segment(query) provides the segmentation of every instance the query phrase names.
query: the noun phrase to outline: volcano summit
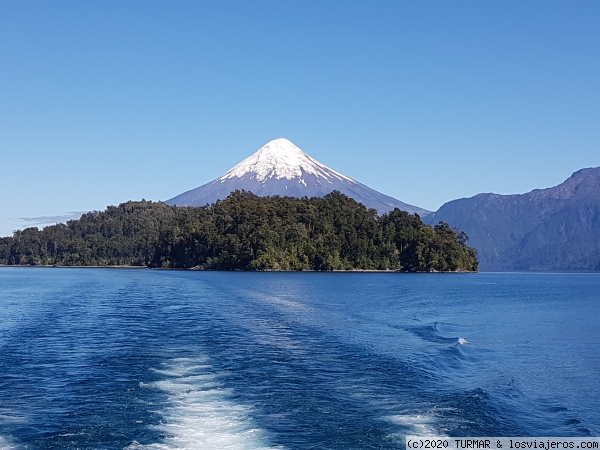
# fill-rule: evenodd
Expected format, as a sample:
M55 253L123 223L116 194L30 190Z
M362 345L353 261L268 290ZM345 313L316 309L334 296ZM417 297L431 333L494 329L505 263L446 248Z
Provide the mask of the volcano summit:
M233 190L247 190L258 196L322 197L333 191L338 191L362 203L367 207L376 209L381 214L396 208L423 216L429 213L427 210L407 204L370 188L330 168L311 157L287 139L281 138L271 141L247 158L213 181L181 194L166 201L168 205L187 206L202 206L213 203L217 200L226 198Z

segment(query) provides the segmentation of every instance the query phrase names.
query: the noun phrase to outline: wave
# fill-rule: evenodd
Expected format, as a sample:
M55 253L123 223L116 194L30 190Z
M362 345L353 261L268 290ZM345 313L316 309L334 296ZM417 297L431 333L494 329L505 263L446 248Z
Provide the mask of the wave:
M450 337L443 336L440 329L442 324L438 322L426 325L409 327L406 329L420 338L433 343L456 345L462 345L469 344L467 338L458 336Z
M140 386L159 391L167 396L166 408L162 411L157 411L163 418L162 423L151 427L165 435L164 442L144 445L134 441L127 449L161 450L184 449L280 449L284 448L270 445L266 432L256 426L252 419L253 409L249 406L235 402L235 392L224 387L222 379L226 374L216 374L207 357L199 358L176 358L167 363L164 368L154 370L160 375L164 375L164 379L147 384L141 383Z

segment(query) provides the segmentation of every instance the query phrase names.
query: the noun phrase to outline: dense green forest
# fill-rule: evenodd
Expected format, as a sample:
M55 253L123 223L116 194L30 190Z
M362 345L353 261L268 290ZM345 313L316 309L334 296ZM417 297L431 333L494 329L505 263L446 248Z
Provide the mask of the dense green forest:
M467 236L442 223L432 227L422 223L419 217L397 209L381 216L337 191L322 198L258 197L248 192L236 191L226 199L205 207L176 207L149 201L130 202L85 214L80 219L39 229L34 227L14 232L12 237L0 238L0 264L83 266L128 265L167 268L222 270L355 270L444 271L477 271L478 265L475 250L466 246Z

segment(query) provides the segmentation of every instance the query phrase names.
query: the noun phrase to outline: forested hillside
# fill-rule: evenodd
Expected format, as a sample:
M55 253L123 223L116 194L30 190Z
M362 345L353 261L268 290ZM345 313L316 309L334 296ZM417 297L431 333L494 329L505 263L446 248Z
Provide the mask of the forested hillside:
M381 216L337 191L322 198L258 197L249 192L235 191L227 199L206 207L177 207L147 201L131 202L109 207L104 212L91 212L74 221L38 229L28 228L0 240L0 264L19 265L54 265L77 266L133 265L157 268L189 268L219 270L355 270L446 271L476 271L478 264L475 251L466 245L467 236L442 223L432 227L422 223L419 217L397 209Z

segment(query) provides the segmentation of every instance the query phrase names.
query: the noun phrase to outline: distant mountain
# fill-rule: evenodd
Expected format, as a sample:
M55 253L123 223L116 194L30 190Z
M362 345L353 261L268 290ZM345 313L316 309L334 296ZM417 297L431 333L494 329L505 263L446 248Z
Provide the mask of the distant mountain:
M374 208L380 213L388 212L396 208L423 216L431 212L408 204L374 190L330 168L311 157L287 139L280 138L271 141L247 158L218 178L208 183L179 195L166 201L168 205L189 206L202 206L213 203L217 200L226 198L233 190L247 190L258 196L322 197L333 191L338 191L362 203L369 208Z
M579 170L561 184L551 188L534 190L526 194L514 195L480 194L473 197L448 202L437 211L424 218L425 222L433 224L443 221L466 232L470 238L469 245L477 249L481 270L600 270L600 167Z

